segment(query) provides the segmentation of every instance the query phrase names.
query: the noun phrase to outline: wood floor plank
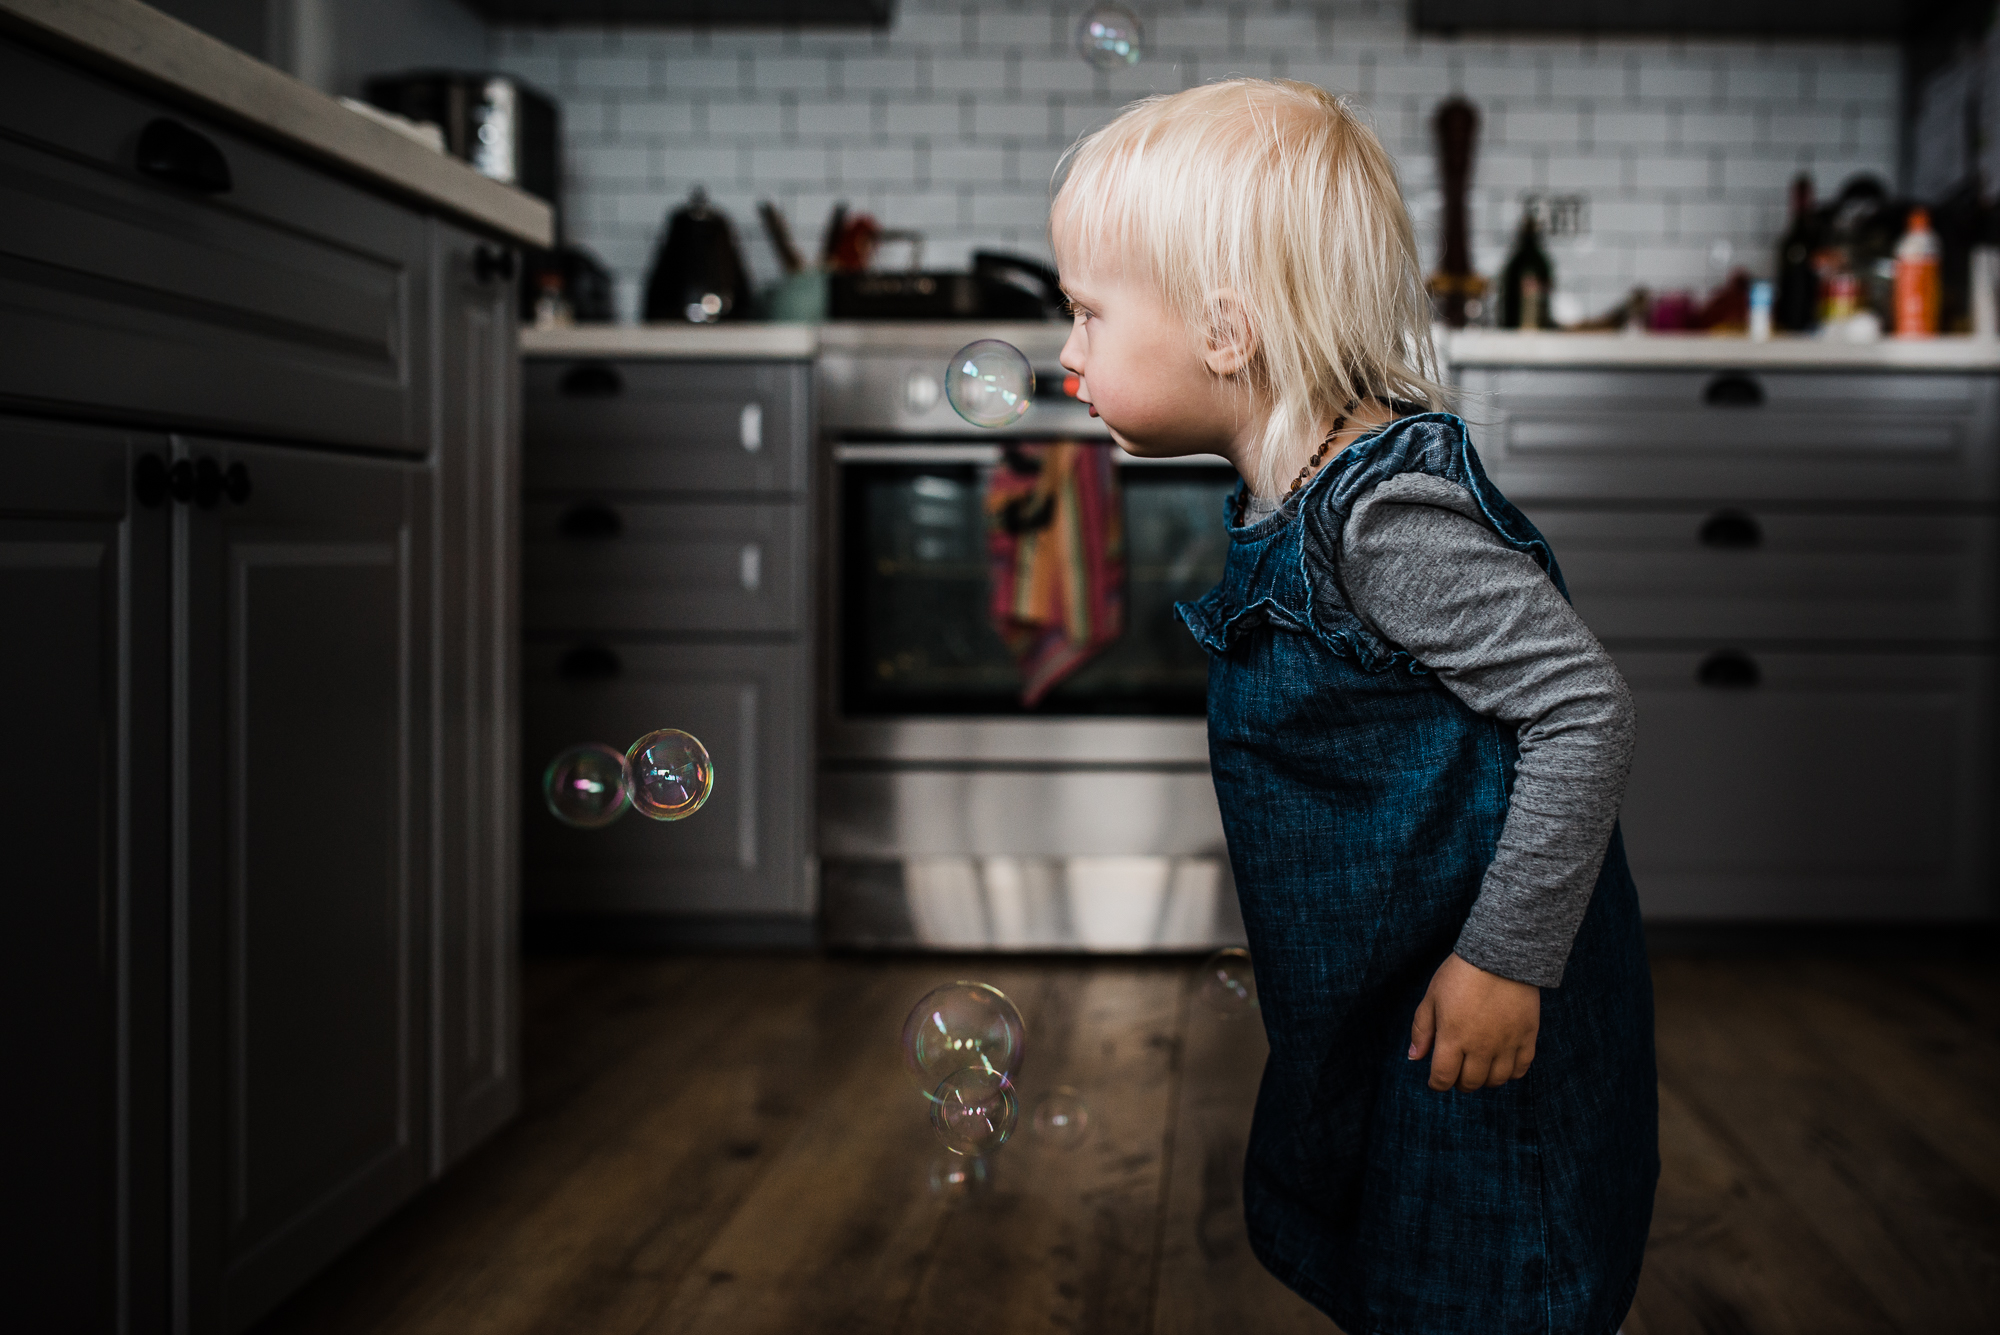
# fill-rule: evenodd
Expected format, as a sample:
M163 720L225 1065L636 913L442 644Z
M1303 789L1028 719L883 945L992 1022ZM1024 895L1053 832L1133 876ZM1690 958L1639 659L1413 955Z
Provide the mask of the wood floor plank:
M1074 1087L1087 1099L1091 1121L1084 1142L1068 1149L1039 1137L1029 1124L992 1160L993 1186L988 1200L950 1214L938 1236L935 1251L898 1330L921 1335L963 1323L966 1293L986 1294L978 1309L981 1329L1025 1335L1053 1331L1143 1335L1149 1329L1158 1218L1178 1021L1179 971L1157 964L1118 963L1087 970L1066 966L1048 973L1027 1012L1032 1046L1021 1084L1024 1121L1031 1118L1035 1099L1058 1085Z
M1242 1167L1257 1089L1268 1049L1261 1023L1254 1014L1229 1018L1192 999L1192 969L1183 974L1184 1041L1181 1079L1172 1140L1173 1156L1171 1183L1163 1211L1161 1255L1154 1328L1160 1335L1206 1335L1231 1330L1272 1335L1324 1335L1338 1330L1333 1322L1269 1274L1249 1249L1241 1195Z

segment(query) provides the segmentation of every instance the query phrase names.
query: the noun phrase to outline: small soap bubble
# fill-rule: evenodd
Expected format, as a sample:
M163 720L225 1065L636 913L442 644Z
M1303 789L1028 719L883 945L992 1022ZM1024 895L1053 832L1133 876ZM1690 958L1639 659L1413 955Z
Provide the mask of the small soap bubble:
M548 809L558 819L574 827L590 829L609 825L624 813L630 788L630 774L625 757L613 748L601 743L586 743L566 748L551 761L543 776L543 792Z
M1200 997L1209 1008L1225 1016L1231 1017L1255 1012L1258 1008L1256 981L1248 951L1233 947L1218 950L1203 964L1200 979Z
M965 345L951 359L945 375L946 398L962 418L976 426L998 429L1018 421L1032 406L1035 383L1034 372L1026 356L1008 342L984 338Z
M635 810L657 821L677 821L696 813L712 793L714 777L712 762L701 741L679 729L660 729L643 735L633 743L624 756L630 773L630 801Z
M1076 43L1081 56L1095 68L1108 71L1138 63L1143 55L1143 32L1139 18L1134 12L1120 4L1100 4L1092 7L1081 17L1076 30Z
M902 1031L903 1062L919 1089L932 1098L944 1078L970 1067L1012 1077L1018 1070L1024 1052L1025 1030L1018 1010L1000 990L984 983L963 980L938 987L923 997L910 1011Z
M986 1155L999 1148L1010 1137L1018 1121L1018 1101L1007 1075L982 1067L968 1067L946 1077L932 1094L931 1121L945 1148L955 1154L970 1157Z
M984 1157L944 1153L936 1156L930 1164L928 1177L930 1193L954 1205L989 1195L991 1187L991 1171L989 1163Z
M1090 1112L1087 1102L1075 1088L1060 1086L1039 1097L1032 1111L1032 1127L1038 1138L1062 1149L1074 1148L1086 1138L1090 1122Z

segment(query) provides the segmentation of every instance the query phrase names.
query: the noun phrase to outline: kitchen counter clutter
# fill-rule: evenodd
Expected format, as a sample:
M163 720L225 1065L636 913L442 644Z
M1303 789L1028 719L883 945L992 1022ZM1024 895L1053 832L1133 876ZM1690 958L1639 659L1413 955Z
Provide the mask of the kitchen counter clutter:
M1883 370L2000 372L2000 340L1948 335L1922 338L1885 337L1871 342L1852 342L1833 337L1778 336L1764 342L1737 335L1669 334L1638 335L1460 330L1442 332L1440 351L1447 365L1462 366L1628 367L1638 368L1717 367L1809 370L1879 369Z
M136 0L0 0L0 34L30 42L179 106L199 110L230 129L299 154L423 206L516 242L545 248L553 243L553 213L547 204L508 185L491 180L460 161L432 151L292 77Z
M0 685L13 705L0 725L15 918L0 942L0 1043L21 1096L0 1108L0 1130L18 1152L6 1208L27 1226L0 1256L10 1324L26 1329L234 1335L489 1135L517 1106L518 357L514 321L514 242L546 236L546 210L419 148L399 178L401 141L358 117L352 154L291 116L350 113L135 4L3 2L0 62L0 491ZM97 37L95 48L42 40L55 30Z

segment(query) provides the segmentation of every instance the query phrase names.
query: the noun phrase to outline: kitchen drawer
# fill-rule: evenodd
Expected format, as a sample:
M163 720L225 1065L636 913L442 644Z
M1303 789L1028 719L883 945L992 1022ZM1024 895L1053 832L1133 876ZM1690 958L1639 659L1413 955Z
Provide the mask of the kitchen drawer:
M525 708L523 774L530 778L522 815L526 908L539 913L614 912L730 914L801 914L808 911L804 826L809 772L806 650L802 646L616 647L620 666L615 676L566 677L562 647L529 645L524 656ZM546 767L559 751L578 742L600 741L624 750L640 734L660 727L678 727L702 739L714 762L715 790L700 811L680 822L658 823L629 811L614 824L596 831L566 827L549 814L538 787Z
M692 632L790 632L802 629L805 613L805 509L802 505L572 501L529 502L525 513L524 622L529 631L609 633Z
M1615 656L1634 693L1639 742L1621 817L1642 905L1651 917L1690 920L1947 920L1994 914L1992 831L1995 657L1970 654L1710 654L1619 651Z
M530 359L525 368L526 486L532 490L803 493L807 485L811 421L808 362L579 361Z
M1912 373L1613 371L1468 368L1461 379L1463 413L1491 478L1517 503L1540 499L1849 500L1991 501L1999 495L2000 376Z
M48 411L120 415L170 426L418 453L428 450L429 415L422 396L428 238L424 218L225 129L17 45L0 40L0 397ZM212 194L142 175L136 166L141 133L163 119L212 146L229 170L230 188Z
M1604 641L1677 639L1750 641L1818 640L1991 643L1999 631L2000 519L1989 515L1862 512L1831 513L1728 507L1635 511L1554 508L1528 507L1557 556L1577 609L1594 632Z

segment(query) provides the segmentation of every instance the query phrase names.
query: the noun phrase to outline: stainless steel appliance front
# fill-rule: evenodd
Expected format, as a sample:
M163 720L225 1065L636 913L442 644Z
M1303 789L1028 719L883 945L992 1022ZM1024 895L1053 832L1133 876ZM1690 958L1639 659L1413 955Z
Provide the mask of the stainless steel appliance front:
M989 619L983 485L1010 445L1064 439L1110 445L1106 432L1064 389L1057 358L1066 325L948 326L830 326L820 362L823 563L818 825L823 933L830 945L896 948L1129 951L1206 949L1242 939L1208 767L1202 706L1207 662L1172 613L1172 604L1213 584L1225 549L1219 506L1235 477L1220 458L1153 463L1120 456L1128 567L1128 629L1119 642L1030 711L1020 706L1016 670ZM995 433L962 423L944 400L942 381L951 352L977 337L1003 337L1028 354L1040 381L1036 405L1020 423Z

